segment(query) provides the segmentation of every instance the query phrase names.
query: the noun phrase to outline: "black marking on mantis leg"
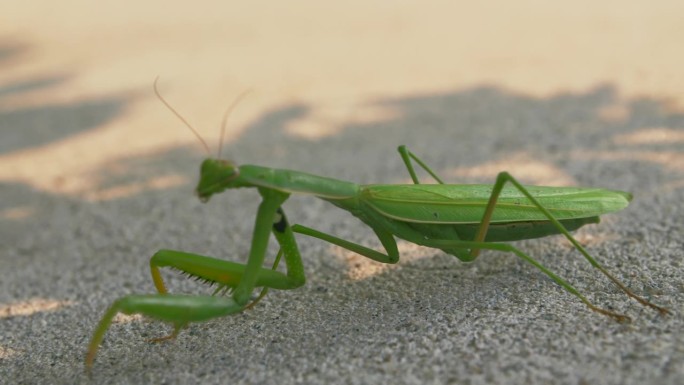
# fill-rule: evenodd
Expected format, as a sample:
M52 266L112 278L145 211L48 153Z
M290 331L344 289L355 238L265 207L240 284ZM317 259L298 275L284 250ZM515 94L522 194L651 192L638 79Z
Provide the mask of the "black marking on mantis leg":
M278 232L280 233L284 233L286 228L288 227L288 223L285 215L282 209L279 207L276 212L276 214L274 218L273 229Z

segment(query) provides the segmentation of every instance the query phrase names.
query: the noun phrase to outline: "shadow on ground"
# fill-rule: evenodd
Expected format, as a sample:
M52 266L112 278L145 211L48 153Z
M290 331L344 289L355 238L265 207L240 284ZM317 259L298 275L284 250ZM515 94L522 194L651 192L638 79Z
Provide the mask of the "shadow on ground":
M315 240L300 239L309 285L294 292L272 293L255 311L202 325L195 325L173 345L150 345L142 340L161 333L159 325L134 322L114 325L96 362L97 375L115 382L146 382L155 376L179 376L183 373L243 380L260 368L278 368L284 379L311 376L332 357L343 357L352 369L338 369L342 375L373 370L430 355L421 341L432 340L441 350L442 359L464 364L445 366L437 377L446 380L464 372L484 370L468 366L495 356L475 356L483 339L514 356L524 350L510 370L542 354L564 350L539 326L547 345L501 334L498 344L493 336L484 335L489 313L495 312L512 333L525 333L530 324L557 324L584 345L594 329L590 323L578 325L546 307L541 298L550 291L560 314L589 312L521 262L505 257L487 257L489 262L463 266L436 251L430 258L410 258L401 266L352 281L349 275L359 260ZM684 113L669 110L663 101L647 99L623 100L615 88L606 84L582 93L565 93L546 98L530 97L492 86L377 101L369 107L394 111L393 118L338 127L332 135L311 139L293 134L287 128L315 113L309 105L292 105L265 112L223 151L240 162L300 170L361 183L397 183L409 180L395 148L406 143L440 174L525 157L565 173L581 185L598 185L635 192L634 207L595 232L624 234L648 233L650 244L638 250L678 249L681 260L681 239L667 239L672 227L682 230L683 169L674 168L661 158L610 156L616 154L661 153L680 163L684 154L682 141L626 140L656 127L679 132L684 128ZM70 301L71 306L1 319L0 356L7 378L48 377L59 383L81 378L83 353L96 321L113 299L129 293L153 293L146 261L157 248L175 248L244 261L258 198L254 190L222 195L205 207L190 196L201 157L192 146L143 157L114 160L108 168L92 173L102 191L180 174L185 182L162 188L145 188L118 198L92 202L48 194L20 184L4 183L1 211L26 207L28 216L2 219L3 244L7 245L0 260L5 277L0 284L0 303L8 305L40 298ZM121 114L127 102L118 96L66 106L43 106L16 111L0 110L4 130L1 151L5 153L27 149L97 127ZM377 248L372 233L347 215L311 198L294 198L285 206L292 222L301 223ZM655 253L649 263L648 274L668 280L661 285L661 300L673 304L684 288L674 286L681 274L666 270L671 265ZM533 253L555 252L545 260L572 277L578 260L564 257L572 251L562 245L531 242ZM57 77L0 86L0 97L61 82ZM666 184L675 186L648 202L639 201L639 192L651 192ZM563 362L561 378L569 378L585 361ZM172 278L175 290L196 289ZM492 181L491 174L457 182ZM623 330L585 315L618 334ZM674 367L660 373L663 379L677 374ZM636 345L640 339L633 334L624 338ZM612 299L615 292L608 290L598 295ZM642 223L636 231L629 223ZM420 370L413 375L428 379Z

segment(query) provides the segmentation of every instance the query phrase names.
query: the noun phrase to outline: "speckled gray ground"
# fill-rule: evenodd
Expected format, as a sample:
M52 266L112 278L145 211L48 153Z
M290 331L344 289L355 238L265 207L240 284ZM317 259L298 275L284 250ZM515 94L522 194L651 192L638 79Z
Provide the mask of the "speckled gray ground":
M566 3L523 0L508 2L343 1L290 0L286 2L202 1L94 2L0 1L0 261L0 384L447 384L684 384L684 250L684 86L681 18L684 2L674 0L616 3L581 0ZM624 326L593 312L526 263L513 256L488 252L469 265L436 251L401 243L402 260L395 266L380 265L314 239L299 237L308 283L296 291L272 293L252 311L192 326L171 343L152 344L145 341L169 332L166 324L119 318L106 335L90 378L83 373L84 352L97 322L114 299L133 293L153 293L147 260L158 248L175 248L244 262L258 200L256 191L233 191L203 205L191 194L203 152L189 132L155 100L150 85L157 74L163 93L216 148L215 126L227 101L248 87L254 91L231 117L224 154L239 162L290 168L362 183L404 183L409 180L395 147L406 143L450 182L490 182L504 168L528 183L597 186L630 191L636 196L630 207L576 233L592 253L631 288L674 313L665 318L627 298L558 237L516 244L575 285L593 301L633 317L634 323ZM311 197L294 197L284 206L291 220L373 247L380 247L370 231L349 215ZM208 289L164 271L173 292L208 293Z
M146 260L159 248L174 248L244 261L258 198L255 191L247 190L221 195L204 206L192 196L192 184L139 193L125 198L89 203L46 194L16 183L2 185L2 209L31 205L34 216L2 220L0 302L6 304L0 317L0 383L167 383L206 384L377 383L412 384L448 383L679 384L684 378L683 288L684 172L680 166L684 150L681 140L659 141L655 132L645 141L631 140L645 127L670 127L681 134L684 114L663 108L659 101L645 98L625 101L628 118L617 123L602 118L598 111L616 102L616 89L606 85L583 93L568 93L545 98L522 97L493 86L376 102L399 111L401 118L347 127L339 133L313 142L284 134L283 127L291 120L307 112L307 105L293 105L265 113L225 150L234 160L270 166L280 166L365 183L404 183L408 177L394 148L404 142L450 180L488 181L492 178L456 177L458 168L515 160L548 165L583 185L627 190L636 196L629 208L577 233L601 262L637 292L674 311L664 318L628 299L558 238L522 242L518 245L573 283L596 303L630 315L635 322L624 326L592 312L537 271L514 256L486 252L473 264L464 264L440 252L402 246L404 259L394 268L385 269L319 241L299 237L308 280L305 287L289 292L272 292L258 307L243 314L192 326L173 343L153 344L144 341L169 330L157 322L130 321L115 324L108 332L95 363L91 381L83 372L84 351L96 323L112 300L130 293L152 293ZM181 174L193 178L202 155L194 148L179 148L145 157L126 159L92 176L116 185L136 184L154 176ZM310 197L294 197L284 206L291 221L312 226L377 248L371 232L352 217ZM69 302L53 310L21 315L17 303L39 297ZM168 272L173 291L207 291ZM3 130L13 127L12 121L2 119Z

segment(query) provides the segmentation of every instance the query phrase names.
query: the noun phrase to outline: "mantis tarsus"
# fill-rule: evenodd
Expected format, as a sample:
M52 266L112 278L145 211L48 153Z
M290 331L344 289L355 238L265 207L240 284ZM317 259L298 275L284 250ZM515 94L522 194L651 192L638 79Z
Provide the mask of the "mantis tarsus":
M635 294L596 261L569 232L586 224L599 222L599 216L625 208L631 199L630 193L596 188L524 186L506 172L499 173L493 185L461 185L447 184L421 160L402 145L398 149L414 184L400 185L361 185L291 170L275 169L252 165L238 165L226 160L208 158L202 164L196 195L205 203L214 195L229 189L255 187L262 198L257 212L248 261L244 264L174 250L160 250L150 259L151 275L159 294L124 296L112 304L97 326L88 349L85 364L88 369L92 366L97 350L114 317L118 312L143 315L172 323L175 329L170 335L155 340L173 339L186 324L240 312L254 305L271 289L290 290L305 284L303 265L294 234L299 233L323 240L382 263L396 263L400 259L395 237L424 246L439 249L464 261L473 261L483 249L511 252L533 265L593 310L621 322L630 322L630 317L594 305L569 283L520 250L504 242L542 237L555 234L563 234L581 254L624 292L642 304L665 314L669 311ZM385 249L383 253L298 224L290 225L281 206L292 193L313 195L349 212L371 228ZM212 296L169 295L158 269L169 267L218 286ZM270 232L274 235L280 249L271 268L263 268ZM429 173L439 184L421 185L414 169L413 161ZM199 135L158 93L155 80L155 91L162 102L188 126L207 147ZM276 270L281 258L286 262L287 274ZM250 302L254 289L259 287L263 289L256 299Z

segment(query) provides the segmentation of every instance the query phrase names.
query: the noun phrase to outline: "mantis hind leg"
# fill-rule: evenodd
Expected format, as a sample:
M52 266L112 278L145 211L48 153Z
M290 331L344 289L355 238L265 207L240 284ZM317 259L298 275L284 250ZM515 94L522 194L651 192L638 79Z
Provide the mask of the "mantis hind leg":
M480 243L485 239L498 198L505 184L509 182L536 206L548 219L571 243L585 258L589 263L600 271L623 291L624 293L633 298L643 305L655 309L661 314L668 314L670 310L654 304L634 293L629 289L619 280L611 274L588 253L585 249L555 217L532 196L527 189L507 172L501 172L498 175L481 222L473 242ZM480 249L487 249L487 247L474 246L470 248L470 254L474 259L479 253ZM570 291L568 287L561 285L567 289ZM589 304L583 299L588 306ZM546 271L542 270L550 276Z
M444 184L443 180L425 163L419 158L407 149L406 145L401 145L397 148L403 160L412 179L415 184L420 184L414 169L412 162L412 160L419 164L422 168L426 171L440 184Z
M467 249L486 249L512 253L534 266L545 274L561 287L577 297L587 306L592 310L599 313L613 318L619 322L631 322L630 317L596 306L585 297L573 286L540 263L525 253L511 245L503 243L491 243L474 241L434 240L426 240L423 244L427 246L443 249L445 248L460 249L467 255Z

